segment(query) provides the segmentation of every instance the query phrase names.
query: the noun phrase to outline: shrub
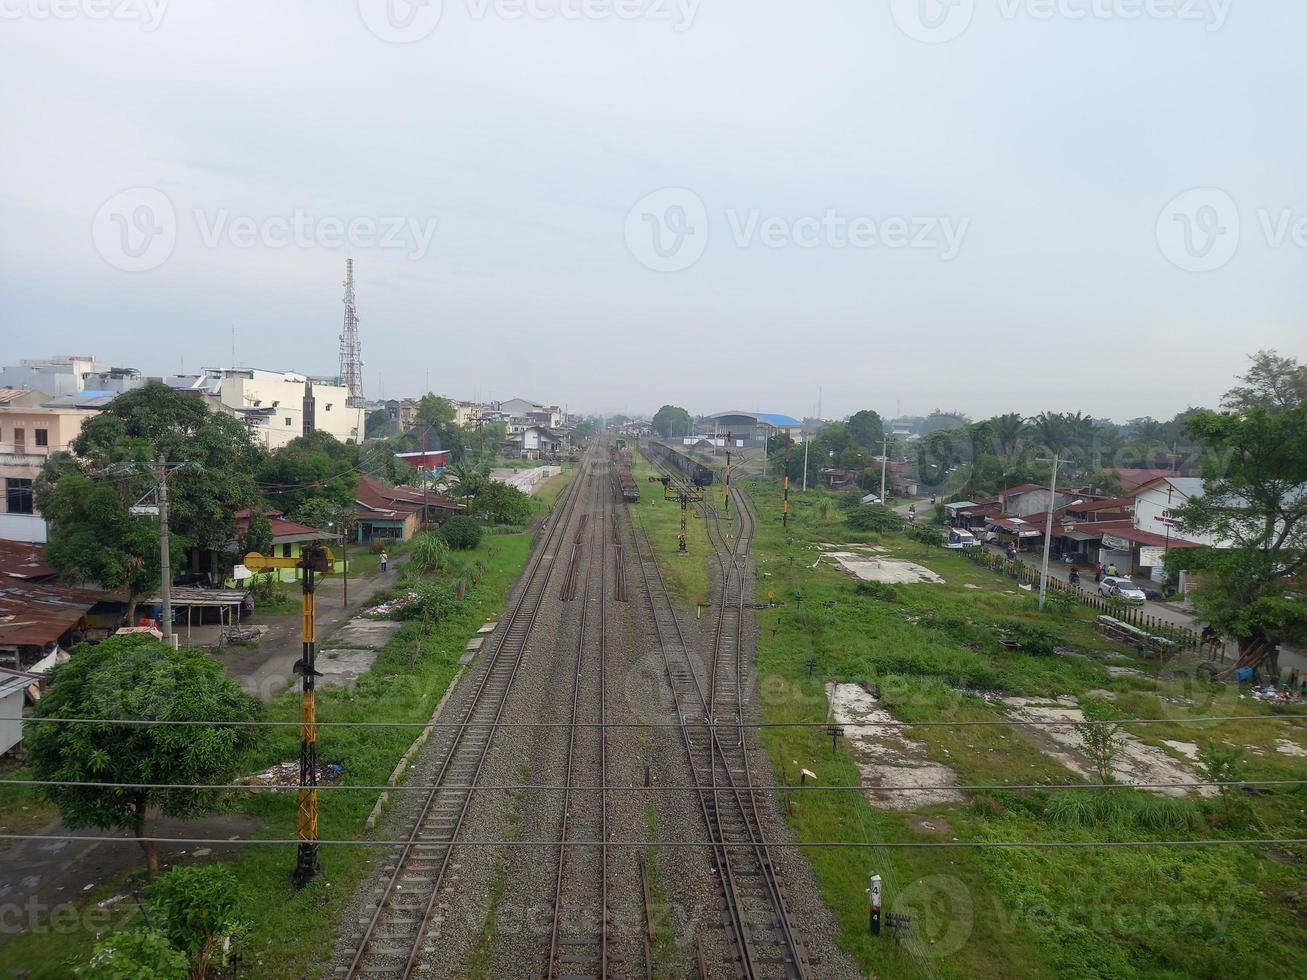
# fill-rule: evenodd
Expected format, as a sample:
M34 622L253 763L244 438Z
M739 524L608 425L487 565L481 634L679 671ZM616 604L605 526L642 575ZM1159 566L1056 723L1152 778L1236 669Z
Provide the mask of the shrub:
M837 504L842 510L851 511L858 509L862 506L861 501L863 493L860 489L850 489L842 492L837 499Z
M195 964L196 975L203 976L218 940L239 930L241 897L236 877L228 866L221 864L175 868L155 881L147 892L146 907L174 947L185 952Z
M479 545L482 535L482 528L476 521L469 517L462 515L456 515L447 519L440 529L440 535L449 548L456 550L473 550Z
M410 547L410 557L405 569L409 575L429 575L443 570L447 567L449 548L445 541L437 532L423 531L413 537Z
M1048 656L1054 653L1060 634L1047 627L1017 622L1003 622L998 625L1005 637L1015 643L1020 651L1035 656Z
M885 507L876 505L869 505L852 511L846 515L846 522L850 528L861 531L884 532L891 532L900 530L905 525L902 517Z
M76 971L78 975L103 980L185 980L191 973L190 963L186 955L175 947L161 929L137 928L112 933L95 945L88 964Z
M1066 790L1057 792L1047 802L1046 813L1051 822L1065 826L1083 828L1110 827L1122 829L1134 828L1156 832L1192 830L1199 823L1199 810L1193 801L1154 796L1144 793L1119 790Z
M529 521L532 509L530 496L514 487L490 479L479 487L471 502L471 510L492 524L524 525Z
M873 581L858 581L855 586L855 592L859 595L868 596L882 602L897 602L901 599L893 584Z

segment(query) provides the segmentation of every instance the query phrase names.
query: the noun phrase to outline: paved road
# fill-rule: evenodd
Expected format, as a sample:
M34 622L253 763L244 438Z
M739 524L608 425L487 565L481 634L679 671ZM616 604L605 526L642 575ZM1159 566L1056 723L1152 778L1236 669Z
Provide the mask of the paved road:
M298 612L261 617L257 611L248 624L267 624L270 628L255 648L232 646L216 658L224 664L228 674L248 692L266 701L298 679L291 669L302 654L301 620ZM319 651L334 631L356 613L379 588L395 581L399 567L408 559L406 554L391 560L389 570L384 576L381 572L349 578L349 607L342 602L343 580L339 575L328 576L318 582L317 633Z

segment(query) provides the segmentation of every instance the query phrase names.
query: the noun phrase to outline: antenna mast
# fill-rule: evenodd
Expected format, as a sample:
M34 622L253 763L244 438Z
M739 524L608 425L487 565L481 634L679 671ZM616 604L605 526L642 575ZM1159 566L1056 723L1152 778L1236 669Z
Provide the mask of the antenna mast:
M341 382L349 390L348 407L359 407L364 404L363 389L363 366L356 308L353 266L352 258L347 258L346 266L345 290L343 300L345 308L343 326L340 338L339 358Z

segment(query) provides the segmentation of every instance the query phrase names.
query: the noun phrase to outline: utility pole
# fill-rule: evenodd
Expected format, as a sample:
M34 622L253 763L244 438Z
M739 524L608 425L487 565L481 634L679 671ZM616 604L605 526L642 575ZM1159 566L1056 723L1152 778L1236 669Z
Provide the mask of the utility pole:
M423 475L423 501L422 524L423 531L427 529L428 501L428 480L429 472L427 468L428 436L430 425L428 424L424 426L422 451L423 451L422 467Z
M888 435L883 432L882 445L882 472L880 502L881 506L887 506L886 495L886 479L888 456L887 448L888 442Z
M1042 566L1038 605L1040 612L1044 609L1048 582L1052 524L1055 504L1058 467L1060 462L1059 454L1055 453L1052 462L1052 475L1050 485L1050 494L1044 539Z
M802 490L806 495L807 485L808 466L809 450L809 444L810 440L808 435L805 430L804 435L805 439L804 444L804 462L802 484Z
M783 478L783 527L788 527L789 501L789 467L791 459L792 441L792 437L788 437L785 450L784 460L785 468Z
M160 532L160 569L161 628L164 642L171 646L173 642L171 586L169 515L169 506L166 459L161 453L157 460L156 478L159 510Z

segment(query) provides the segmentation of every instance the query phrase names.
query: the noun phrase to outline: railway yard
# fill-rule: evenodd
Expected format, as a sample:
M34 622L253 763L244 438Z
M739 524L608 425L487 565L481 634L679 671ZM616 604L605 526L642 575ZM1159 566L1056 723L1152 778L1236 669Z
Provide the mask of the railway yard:
M756 627L752 613L754 516L746 496L731 487L729 507L703 506L711 542L712 609L700 617L672 599L638 510L621 505L632 496L628 449L592 442L545 527L486 650L450 696L433 736L409 773L408 783L430 789L404 794L375 830L379 838L401 841L360 891L348 915L330 975L351 977L430 976L597 977L824 977L857 975L859 969L833 943L836 925L797 849L771 846L788 840L770 765L757 740L753 661ZM684 475L667 469L666 482L675 487Z

